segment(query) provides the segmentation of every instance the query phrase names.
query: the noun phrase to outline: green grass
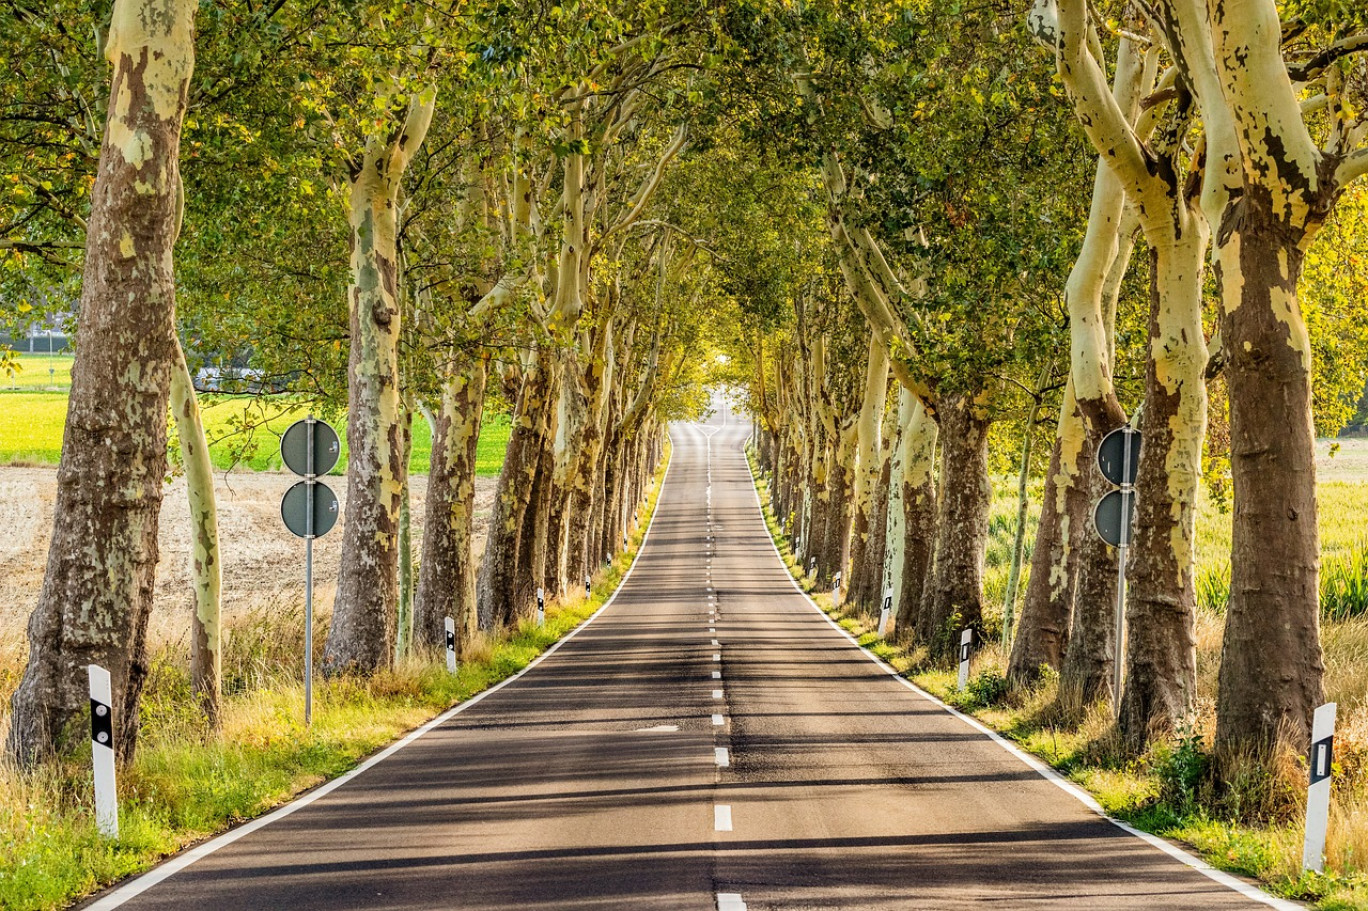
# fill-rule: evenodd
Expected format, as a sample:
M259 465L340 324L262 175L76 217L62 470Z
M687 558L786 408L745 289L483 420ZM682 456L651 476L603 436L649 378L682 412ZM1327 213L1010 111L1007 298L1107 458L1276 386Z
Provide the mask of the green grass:
M225 677L240 681L225 698L223 730L216 735L205 732L195 710L183 652L168 647L154 657L141 708L142 731L137 759L120 776L120 837L112 842L96 834L88 798L91 790L88 754L26 774L0 764L0 908L29 911L59 908L122 878L148 869L168 854L274 808L300 792L355 767L366 756L457 703L518 672L605 603L635 560L659 496L663 467L626 550L598 573L589 598L576 590L566 601L548 603L544 627L527 619L494 641L477 638L468 648L456 675L447 674L442 654L410 655L393 670L367 678L350 677L315 681L314 725L303 727L303 695L300 683L302 620L298 604L264 609L237 621L226 636ZM317 644L326 635L320 623Z
M219 470L239 466L257 470L280 470L279 437L292 422L306 416L306 409L286 401L240 396L204 396L202 400L206 431L214 464ZM20 392L0 392L0 464L30 463L55 464L60 460L63 429L67 411L67 394L22 387ZM477 475L496 476L500 470L510 431L509 419L502 415L486 415L478 446ZM419 418L414 424L411 472L426 473L431 453L431 435L427 423ZM344 417L334 423L343 439L342 457L332 474L344 473L347 457Z
M72 355L58 353L51 355L45 353L39 354L15 353L14 360L19 369L11 374L0 371L0 391L41 389L48 390L69 390L71 368L74 359Z

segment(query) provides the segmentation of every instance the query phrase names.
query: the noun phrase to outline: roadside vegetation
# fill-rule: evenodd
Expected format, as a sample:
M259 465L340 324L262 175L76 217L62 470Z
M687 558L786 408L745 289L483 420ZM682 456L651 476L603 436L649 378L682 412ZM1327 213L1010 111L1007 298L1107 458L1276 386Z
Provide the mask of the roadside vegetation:
M56 909L127 876L143 871L170 854L268 811L304 791L348 771L369 755L436 715L518 672L605 604L633 563L655 510L668 456L634 521L628 548L594 574L592 593L586 598L582 587L547 605L545 625L527 618L493 636L476 635L468 644L455 676L447 673L444 653L427 647L412 651L381 674L315 680L312 727L303 726L303 617L300 603L267 604L233 623L225 633L223 718L220 731L208 730L193 698L184 644L156 643L141 711L140 744L135 761L120 771L120 837L112 842L98 835L93 824L89 747L31 774L0 761L0 908L21 911ZM7 706L24 667L22 654L0 654L0 706ZM316 617L314 650L321 653L329 618ZM0 707L0 728L8 721Z
M1249 777L1219 791L1209 783L1216 683L1223 620L1218 611L1203 606L1197 625L1200 712L1193 726L1172 740L1156 742L1140 755L1127 750L1117 735L1111 706L1102 701L1086 704L1060 688L1059 675L1046 675L1029 687L1012 686L1006 675L1009 656L1000 643L1001 611L990 617L984 641L976 646L967 690L958 691L956 669L932 658L927 647L896 631L887 641L877 636L877 615L847 602L833 606L830 590L802 568L770 507L770 479L759 471L752 451L747 452L768 528L791 575L812 598L866 649L930 694L976 718L1044 760L1091 793L1108 813L1138 828L1188 845L1214 867L1255 878L1276 895L1309 902L1320 911L1368 910L1368 666L1368 604L1359 604L1351 616L1327 616L1324 633L1328 698L1343 707L1336 744L1335 783L1325 874L1302 873L1302 814L1306 783L1306 766L1291 761L1270 778L1252 762ZM1008 478L997 478L986 580L1005 577L1016 501ZM1230 519L1209 503L1199 521L1213 529L1228 525ZM1329 536L1355 534L1359 523L1344 509L1338 528L1326 528ZM1338 483L1363 502L1367 480ZM1368 572L1342 571L1356 585L1368 585Z

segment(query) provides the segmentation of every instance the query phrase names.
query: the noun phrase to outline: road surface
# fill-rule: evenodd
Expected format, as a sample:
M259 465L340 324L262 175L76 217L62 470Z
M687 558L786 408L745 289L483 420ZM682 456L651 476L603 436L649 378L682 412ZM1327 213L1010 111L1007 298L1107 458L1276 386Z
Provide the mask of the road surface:
M534 668L294 811L236 832L95 901L97 909L523 909L954 909L962 907L1116 909L1257 908L1261 902L1203 874L1105 820L989 737L898 681L854 646L795 589L768 540L741 448L749 426L724 413L708 424L675 426L673 459L655 521L634 569L610 606Z

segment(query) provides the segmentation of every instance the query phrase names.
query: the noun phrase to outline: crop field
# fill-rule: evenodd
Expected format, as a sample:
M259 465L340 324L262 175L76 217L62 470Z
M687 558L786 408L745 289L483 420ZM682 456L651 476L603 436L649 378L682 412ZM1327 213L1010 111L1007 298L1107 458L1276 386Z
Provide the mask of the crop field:
M72 358L59 355L52 357L55 392L48 374L48 355L20 355L21 370L13 376L0 376L0 465L55 465L60 460ZM201 401L212 458L218 469L245 468L270 471L280 469L279 437L292 422L306 416L306 408L288 400L272 397L204 394ZM479 444L476 474L488 477L498 475L511 428L506 415L487 414ZM414 422L411 472L426 473L431 455L431 433L425 421L419 419ZM333 421L343 438L343 455L333 474L342 474L346 466L345 415Z

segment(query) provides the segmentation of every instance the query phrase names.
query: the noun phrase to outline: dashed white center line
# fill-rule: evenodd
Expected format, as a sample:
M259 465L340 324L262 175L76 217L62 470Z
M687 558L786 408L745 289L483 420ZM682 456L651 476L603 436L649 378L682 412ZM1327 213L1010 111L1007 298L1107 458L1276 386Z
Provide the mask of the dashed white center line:
M713 671L712 674L713 679L721 679L722 675L720 671Z
M747 911L747 906L739 893L717 893L716 897L717 901L718 911Z
M720 726L724 724L724 718L722 714L715 714L717 713L711 715L712 721L713 726Z
M723 768L731 766L727 748L718 746L715 750L715 758L717 766Z
M723 689L714 689L712 692L712 698L716 700L721 700L723 697Z
M714 647L718 647L720 642L716 639L712 639L710 644Z
M715 831L732 831L733 827L731 805L715 805Z
M713 656L713 662L721 662L721 657L720 653L715 653Z

